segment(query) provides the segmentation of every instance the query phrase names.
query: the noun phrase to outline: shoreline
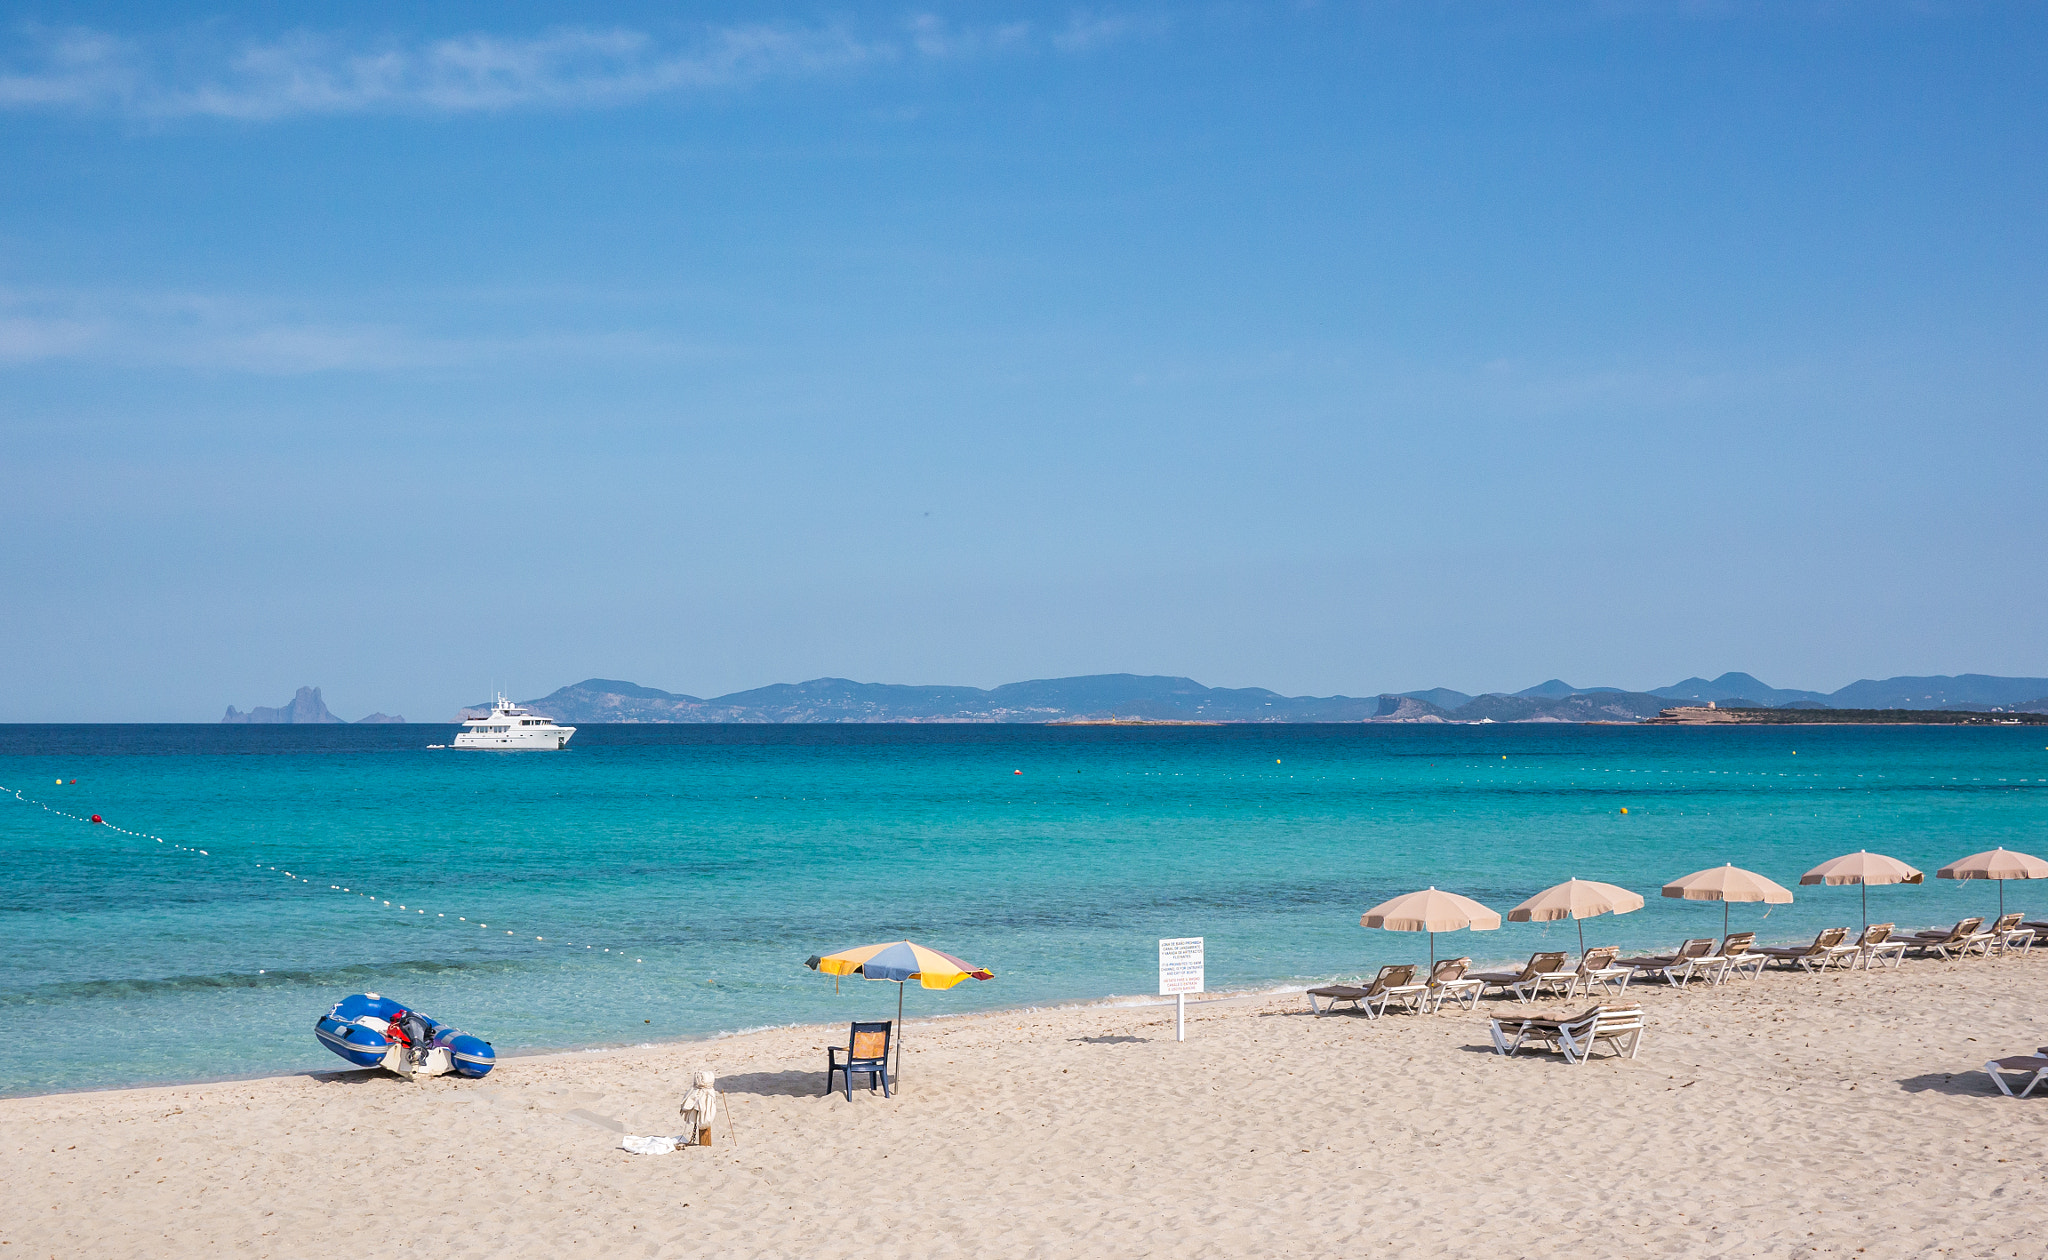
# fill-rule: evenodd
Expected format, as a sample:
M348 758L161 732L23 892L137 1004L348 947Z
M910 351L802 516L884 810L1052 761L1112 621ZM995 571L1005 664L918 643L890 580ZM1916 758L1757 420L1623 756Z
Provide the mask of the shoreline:
M748 1025L705 1033L631 1041L585 1043L498 1051L494 1076L510 1063L672 1050L687 1046L710 1045L752 1036L835 1027L837 1022L811 1022ZM266 1081L317 1078L364 1073L382 1074L382 1069L355 1067L335 1057L335 1065L157 1081L127 1082L19 1092L0 1092L0 1102L145 1090L196 1088ZM1099 1010L1137 1010L1174 1007L1173 1000L1154 994L1113 994L1053 1001L1029 1001L957 1011L916 1015L904 1022L904 1028L979 1018ZM1250 986L1188 996L1190 1017L1198 1006L1298 995L1317 985L1368 982L1378 963L1307 981L1256 982ZM1520 966L1525 953L1513 953L1490 957L1474 956L1473 970ZM1759 945L1804 944L1809 937L1802 934L1783 941L1758 940ZM1945 921L1924 926L1945 930ZM1910 926L1899 929L1906 934L1919 929ZM2048 954L2048 939L2040 947Z

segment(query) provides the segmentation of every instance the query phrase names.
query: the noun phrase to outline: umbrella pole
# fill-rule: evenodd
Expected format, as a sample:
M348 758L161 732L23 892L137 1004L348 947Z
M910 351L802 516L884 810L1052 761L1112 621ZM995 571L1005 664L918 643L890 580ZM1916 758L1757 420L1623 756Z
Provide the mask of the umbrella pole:
M899 1008L895 1033L895 1058L896 1062L895 1081L896 1088L900 1089L900 1070L903 1027L903 1000L905 983L899 980Z
M1429 932L1430 968L1433 974L1434 964L1434 932ZM2002 894L2002 884L2001 886L2001 896ZM2002 912L2002 902L2001 904L2001 914Z
M1863 925L1866 935L1868 930L1867 890L1868 886L1867 882L1861 882L1863 910Z
M1729 920L1729 907L1728 903L1724 898L1724 938L1728 934Z
M1583 938L1583 921L1575 918L1575 924L1577 925L1579 938L1580 950L1582 958L1585 952L1585 948Z

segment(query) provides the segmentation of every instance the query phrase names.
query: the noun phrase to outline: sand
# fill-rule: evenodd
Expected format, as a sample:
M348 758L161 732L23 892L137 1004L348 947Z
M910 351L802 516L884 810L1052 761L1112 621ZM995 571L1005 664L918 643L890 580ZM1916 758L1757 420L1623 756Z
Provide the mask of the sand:
M912 1022L900 1096L823 1094L824 1029L798 1028L651 1048L508 1058L483 1082L349 1072L0 1101L0 1256L318 1255L856 1257L1325 1256L1387 1246L1402 1256L2048 1256L2048 1097L2006 1100L1977 1069L1986 1059L2048 1044L2048 951L2029 957L1910 963L1897 972L1778 975L1680 991L1638 985L1651 1022L1640 1058L1569 1066L1549 1054L1503 1060L1487 1049L1484 1014L1311 1018L1300 995L1265 995L1194 1006L1186 1043L1174 1042L1170 1008L1105 1005ZM721 1072L737 1143L720 1120L716 1147L637 1157L616 1149L618 1134L675 1132L674 1106L698 1066ZM893 1010L893 993L850 985L849 1012Z

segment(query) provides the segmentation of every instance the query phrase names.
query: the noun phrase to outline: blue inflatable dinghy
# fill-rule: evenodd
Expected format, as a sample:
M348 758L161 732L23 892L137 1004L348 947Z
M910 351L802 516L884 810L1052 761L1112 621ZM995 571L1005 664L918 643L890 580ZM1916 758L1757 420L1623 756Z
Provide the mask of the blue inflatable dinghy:
M382 1067L404 1076L453 1074L476 1079L485 1076L495 1064L494 1050L489 1043L436 1021L374 992L347 996L316 1022L316 1037L325 1046L357 1067Z

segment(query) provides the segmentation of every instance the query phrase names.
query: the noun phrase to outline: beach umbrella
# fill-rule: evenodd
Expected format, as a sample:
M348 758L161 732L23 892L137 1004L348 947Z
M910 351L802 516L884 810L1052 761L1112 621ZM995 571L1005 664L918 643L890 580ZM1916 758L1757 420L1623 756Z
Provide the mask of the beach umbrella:
M947 990L967 979L992 980L993 972L967 963L957 957L906 940L865 946L805 960L808 968L837 977L856 973L870 980L894 981L899 985L899 1007L895 1030L895 1077L899 1082L903 1023L903 986L913 979L926 989Z
M2003 916L2003 882L2010 879L2048 878L2048 861L2022 853L2005 850L2001 848L1969 856L1943 867L1937 871L1937 877L1947 879L1991 879L1999 882L1999 915Z
M1771 904L1787 904L1795 900L1792 892L1759 874L1729 865L1700 871L1665 886L1661 890L1664 897L1691 900L1717 900L1724 903L1724 937L1728 926L1727 902L1763 902Z
M1619 886L1574 878L1540 892L1512 909L1506 917L1510 922L1547 922L1565 919L1579 920L1610 913L1619 914L1641 909L1645 902L1643 897ZM1582 923L1579 927L1580 950L1585 953Z
M1474 900L1432 888L1399 896L1370 909L1360 919L1364 927L1400 931L1424 931L1430 933L1430 966L1434 967L1434 936L1437 932L1463 929L1492 930L1500 928L1501 916Z
M1864 928L1868 929L1867 889L1870 884L1921 884L1924 879L1924 873L1908 864L1885 855L1860 851L1832 859L1817 866L1801 877L1800 884L1837 886L1847 884L1863 885L1862 897Z

